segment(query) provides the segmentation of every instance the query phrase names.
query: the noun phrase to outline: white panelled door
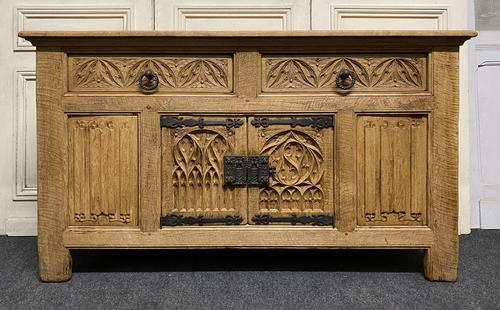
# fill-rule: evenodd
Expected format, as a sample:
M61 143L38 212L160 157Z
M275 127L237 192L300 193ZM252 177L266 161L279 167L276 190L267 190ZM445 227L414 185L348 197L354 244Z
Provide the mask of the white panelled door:
M157 30L244 30L310 30L310 0L214 0L210 1L202 0L156 0L155 22Z
M0 83L0 122L2 126L0 133L0 159L0 234L17 235L36 235L36 200L37 196L36 171L36 125L35 102L35 50L29 43L17 36L18 31L29 30L114 30L153 29L153 2L149 0L73 0L69 1L59 0L2 0L0 15L0 66L3 77Z
M500 130L500 87L500 18L500 2L489 0L477 0L475 8L476 27L478 31L478 36L473 42L473 55L470 66L474 71L472 72L474 77L471 89L471 127L472 190L472 227L486 229L500 229L500 146L499 142Z
M13 42L0 47L0 63L13 78L4 80L0 87L2 101L0 118L5 130L0 132L0 138L4 146L0 151L3 160L0 164L0 234L20 235L35 234L36 202L35 114L34 84L35 80L33 47L15 35L20 30L46 30L50 29L83 30L151 29L162 30L297 30L322 29L467 29L467 0L420 0L415 6L404 0L204 0L73 0L69 1L43 0L24 0L21 7L15 0L2 0L8 4L0 13L0 28L9 30L2 33L2 42ZM461 190L460 205L461 233L469 230L468 148L468 109L466 93L466 72L462 72L462 100L460 141L461 145L460 163ZM465 63L466 53L461 60Z

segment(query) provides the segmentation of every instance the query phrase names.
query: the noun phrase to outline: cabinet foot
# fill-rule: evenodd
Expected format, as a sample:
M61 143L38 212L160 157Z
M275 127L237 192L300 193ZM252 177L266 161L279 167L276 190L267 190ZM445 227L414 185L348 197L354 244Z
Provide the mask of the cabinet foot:
M39 251L39 276L41 281L46 282L62 282L70 280L72 276L72 258L69 250L65 248L61 248L61 249L49 251Z
M441 281L454 282L457 280L458 272L458 262L457 255L453 255L450 253L441 252L435 249L431 248L426 251L424 261L424 271L426 279L433 281Z

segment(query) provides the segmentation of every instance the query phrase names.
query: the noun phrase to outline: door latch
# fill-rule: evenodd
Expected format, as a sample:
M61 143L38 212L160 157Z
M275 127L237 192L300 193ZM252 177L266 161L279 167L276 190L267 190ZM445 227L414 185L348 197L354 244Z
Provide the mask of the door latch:
M264 156L224 156L224 186L247 186L264 187L268 186L270 177L275 171L275 169L269 165L269 156L262 155Z

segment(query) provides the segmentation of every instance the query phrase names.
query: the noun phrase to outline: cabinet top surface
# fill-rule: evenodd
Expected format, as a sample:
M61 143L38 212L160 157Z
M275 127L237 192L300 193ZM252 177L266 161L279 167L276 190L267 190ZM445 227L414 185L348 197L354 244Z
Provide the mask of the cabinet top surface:
M46 37L258 37L262 38L269 37L367 37L371 36L382 37L412 37L416 36L433 37L460 37L469 38L477 36L477 32L470 30L338 30L334 31L330 30L310 30L306 31L23 31L18 34L23 38Z
M402 48L415 47L445 47L458 46L468 39L477 35L475 31L468 30L410 31L366 30L362 31L356 30L343 30L341 31L32 31L20 32L19 36L31 41L35 46L60 47L92 47L96 46L107 47L156 46L160 47L199 46L249 47L278 46L286 47L323 46L329 46L333 48L341 48L358 47L362 48L398 46Z

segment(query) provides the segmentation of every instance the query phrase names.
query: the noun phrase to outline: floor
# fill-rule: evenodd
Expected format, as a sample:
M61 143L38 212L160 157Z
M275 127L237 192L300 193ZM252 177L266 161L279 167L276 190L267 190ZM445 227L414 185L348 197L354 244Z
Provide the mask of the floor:
M475 230L472 234L461 237L460 272L459 280L455 283L438 283L425 281L422 272L423 251L417 250L230 250L131 250L85 250L73 251L74 271L73 277L69 282L52 284L40 283L37 276L36 237L0 237L0 310L16 309L189 309L330 309L489 309L500 310L500 230Z

